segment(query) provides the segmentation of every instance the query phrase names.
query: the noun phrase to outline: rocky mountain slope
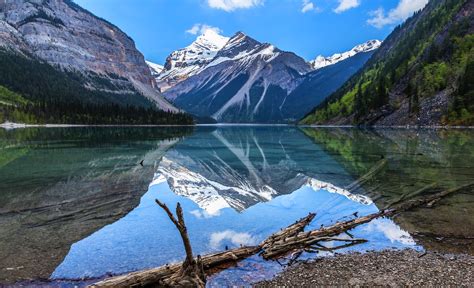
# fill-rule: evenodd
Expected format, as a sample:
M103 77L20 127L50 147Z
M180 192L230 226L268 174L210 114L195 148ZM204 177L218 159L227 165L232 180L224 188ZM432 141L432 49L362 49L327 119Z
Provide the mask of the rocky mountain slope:
M156 90L156 82L145 62L144 57L136 48L133 40L118 28L110 23L97 17L69 0L21 0L17 1L0 1L0 46L5 57L24 57L31 60L46 63L65 73L67 78L72 81L81 82L87 90L103 92L108 100L104 102L127 104L122 98L147 98L137 101L144 103L148 101L160 109L178 112L176 108L163 98L161 94ZM11 87L11 83L0 83L0 85L6 85Z
M220 122L263 122L280 121L284 119L283 106L289 93L295 89L302 81L302 76L312 70L305 60L292 53L282 51L270 44L259 42L240 32L231 38L202 72L189 78L166 91L164 95L179 107L191 113L203 116L211 116Z
M362 71L353 77L339 90L317 107L302 120L302 124L357 124L380 125L472 125L474 121L474 99L473 95L474 71L474 20L473 16L474 2L465 0L431 0L426 7L393 31L370 60Z
M220 35L212 29L207 29L204 33L197 38L192 44L185 48L172 52L167 58L163 71L155 78L161 91L165 91L180 82L185 80L190 77L199 73L216 55L218 51L222 49L229 39L229 38Z
M170 75L180 75L181 81L169 81L166 85L165 97L184 110L196 115L211 117L220 122L234 122L283 123L297 121L323 100L331 93L338 89L346 80L361 68L380 44L380 41L374 40L357 46L350 51L326 58L326 62L308 62L293 53L283 51L268 43L262 43L240 32L229 39L213 58L207 57L203 61L188 60L174 64L170 59L178 57L168 57L167 66L175 67L159 75L157 79ZM185 50L189 54L190 48L173 52L172 55L186 55ZM203 34L190 47L211 36ZM213 33L213 38L220 39ZM187 61L190 65L181 64Z

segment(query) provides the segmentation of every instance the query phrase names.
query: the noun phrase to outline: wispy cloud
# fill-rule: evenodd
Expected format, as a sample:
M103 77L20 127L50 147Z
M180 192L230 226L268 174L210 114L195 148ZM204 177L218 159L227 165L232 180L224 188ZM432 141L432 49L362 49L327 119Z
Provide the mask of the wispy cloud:
M383 8L380 8L370 13L372 18L368 19L367 23L375 27L380 28L385 27L383 26L394 24L403 21L409 17L415 12L423 8L427 4L429 0L400 0L396 8L392 9L386 14Z
M197 23L198 24L195 24L189 29L184 32L194 35L200 34L204 34L208 30L216 32L218 34L222 33L222 31L220 28L211 26L209 25Z
M209 7L226 11L226 12L230 12L239 9L248 9L259 5L263 5L265 0L207 0Z
M346 11L350 9L358 7L360 4L360 0L338 0L339 4L334 10L334 12L339 13L345 12Z
M314 3L309 0L303 0L302 3L302 7L301 12L304 13L314 10L315 10L315 6Z

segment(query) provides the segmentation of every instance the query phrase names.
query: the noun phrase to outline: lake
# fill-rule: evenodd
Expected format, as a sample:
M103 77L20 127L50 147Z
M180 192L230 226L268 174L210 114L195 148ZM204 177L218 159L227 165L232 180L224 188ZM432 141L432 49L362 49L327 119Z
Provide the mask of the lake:
M173 208L178 202L182 204L194 253L203 254L246 245L257 244L268 236L311 212L318 213L308 229L315 229L359 216L373 213L402 198L407 198L427 185L433 186L423 193L431 193L474 182L474 130L397 129L311 128L284 126L201 126L197 127L87 128L31 128L0 131L0 283L9 284L33 280L39 285L80 286L105 276L154 267L183 260L184 252L178 232L161 208L156 205L155 198ZM470 192L459 192L443 200L433 208L422 208L404 213L392 219L378 219L355 229L350 233L369 242L338 250L337 253L391 249L427 249L445 252L474 253L474 195ZM209 286L246 285L271 277L283 269L284 262L264 261L257 255L209 278ZM381 170L362 184L350 189L345 189L382 161L386 163ZM302 254L301 259L328 256L329 252ZM338 243L327 242L326 246L330 247Z

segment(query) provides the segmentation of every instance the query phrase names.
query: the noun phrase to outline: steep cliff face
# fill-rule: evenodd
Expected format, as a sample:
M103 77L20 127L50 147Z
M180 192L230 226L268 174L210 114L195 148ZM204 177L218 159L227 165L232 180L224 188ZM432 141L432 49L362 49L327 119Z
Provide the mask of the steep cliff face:
M92 75L117 86L116 92L125 93L131 93L136 90L156 103L160 109L176 111L174 107L164 100L154 88L156 84L145 61L143 56L136 48L133 40L117 27L97 17L69 0L20 0L16 1L2 0L0 4L0 46L40 59L65 70L78 72L84 75ZM94 81L86 81L85 86L91 89L104 89L94 85Z

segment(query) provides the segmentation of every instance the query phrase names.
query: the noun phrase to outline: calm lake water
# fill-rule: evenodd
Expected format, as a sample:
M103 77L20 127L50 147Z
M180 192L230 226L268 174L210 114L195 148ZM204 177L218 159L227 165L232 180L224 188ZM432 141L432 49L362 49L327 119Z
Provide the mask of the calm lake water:
M185 257L178 231L154 201L158 199L174 207L178 201L182 204L195 255L256 243L312 211L318 214L308 230L354 218L353 214L364 215L376 212L392 202L431 184L433 188L423 193L430 193L474 182L474 130L408 130L402 129L367 130L330 128L303 128L279 126L221 126L217 127L175 128L40 128L0 131L0 283L6 284L33 279L52 279L56 285L85 284L74 280L128 272L179 261ZM393 219L379 219L350 231L355 237L367 239L367 243L342 249L337 252L411 248L419 250L427 249L449 252L474 253L473 191L463 191L441 201L435 208L413 210ZM254 256L225 271L210 277L209 286L244 285L269 278L283 269L282 263L264 261L258 256ZM363 184L352 189L345 188L382 162L386 163L382 170ZM330 253L304 254L301 259L330 255ZM329 248L339 243L325 243Z

